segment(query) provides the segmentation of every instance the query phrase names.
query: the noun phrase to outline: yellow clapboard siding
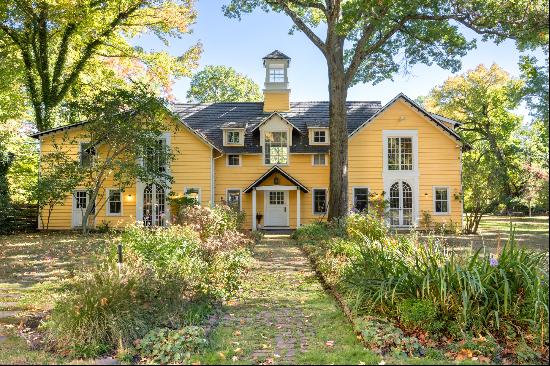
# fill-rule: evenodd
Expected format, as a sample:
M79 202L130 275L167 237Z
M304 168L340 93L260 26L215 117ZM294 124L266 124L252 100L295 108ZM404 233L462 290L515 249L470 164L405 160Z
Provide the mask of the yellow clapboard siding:
M418 130L419 203L419 213L426 211L431 213L434 221L445 222L451 221L462 224L462 202L452 196L461 192L460 148L457 142L407 104L400 100L393 104L350 139L349 148L349 176L350 198L353 186L368 186L372 192L381 193L384 189L382 173L383 169L383 130ZM451 202L451 213L447 215L435 215L433 211L433 186L450 186ZM402 115L405 119L401 120Z
M433 221L462 223L462 202L452 196L461 192L461 175L460 148L455 140L400 99L354 135L349 142L349 186L350 208L353 200L352 193L353 187L369 187L372 193L380 193L384 190L383 165L383 130L415 130L418 135L418 164L419 216L423 210L432 213ZM241 167L227 167L225 155L217 153L214 160L214 173L212 170L212 148L190 131L174 123L174 129L171 133L171 145L177 155L169 170L175 179L171 190L181 195L186 188L200 188L202 205L207 205L211 202L219 203L226 199L227 188L243 190L272 167L263 163L263 154L246 154L241 156ZM308 188L310 192L301 194L301 224L308 224L321 218L312 214L312 189L317 188L329 188L329 166L312 166L312 154L290 154L289 165L280 167ZM136 220L136 186L126 189L123 195L123 213L119 216L107 216L105 205L98 204L96 224L106 221L112 226L124 225ZM72 196L68 194L64 205L56 207L51 214L50 229L69 229L72 224ZM449 186L451 196L451 211L449 215L433 215L433 186ZM78 138L82 131L77 128L68 131L42 137L41 146L43 155L51 151L54 141L61 144L61 140ZM289 96L285 93L272 93L266 105L273 110L286 110ZM246 228L252 227L252 193L242 194L242 208L246 213ZM296 191L289 191L289 223L293 229L296 225ZM257 191L257 213L264 213L264 192ZM71 156L78 159L78 145L67 144L66 151ZM212 172L215 178L215 195L211 194ZM108 179L104 188L113 188L113 182ZM281 177L280 185L291 184ZM272 177L262 185L274 184Z
M185 188L201 188L201 198L203 205L209 205L211 198L211 160L212 148L194 134L174 121L170 121L170 142L176 156L170 167L174 182L171 188L175 193L182 194ZM108 215L103 189L116 188L114 182L108 178L105 183L101 193L102 197L96 202L97 212L95 220L96 226L106 221L111 226L123 226L136 221L136 206L137 200L136 185L126 188L122 196L122 214L115 216ZM74 159L79 159L79 146L75 142L80 140L85 141L84 131L80 128L75 128L67 131L41 137L41 152L42 156L54 150L53 144L61 145L61 149ZM55 207L50 218L49 229L72 229L73 199L72 194L67 194L64 204ZM46 216L46 211L41 214ZM38 227L42 228L41 222Z
M267 91L264 94L264 112L282 112L290 110L290 91L279 92Z

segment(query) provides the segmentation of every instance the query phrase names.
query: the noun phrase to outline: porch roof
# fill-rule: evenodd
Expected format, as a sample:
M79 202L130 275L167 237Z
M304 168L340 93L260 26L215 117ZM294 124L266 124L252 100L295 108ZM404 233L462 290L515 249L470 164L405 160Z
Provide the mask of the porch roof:
M256 187L257 187L267 179L275 173L279 173L289 181L299 188L303 193L307 193L310 191L305 186L296 179L279 167L280 166L275 165L267 171L243 191L244 193L248 193L252 191Z

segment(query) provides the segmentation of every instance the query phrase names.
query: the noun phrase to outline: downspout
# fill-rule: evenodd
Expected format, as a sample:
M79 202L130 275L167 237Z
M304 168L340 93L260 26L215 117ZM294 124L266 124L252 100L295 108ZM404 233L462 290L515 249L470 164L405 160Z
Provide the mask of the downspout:
M211 152L211 189L210 193L211 193L210 201L210 205L212 208L215 204L215 187L216 185L215 180L215 160L216 160L224 156L223 152L220 156L219 156L215 158L214 155L214 150L212 147Z

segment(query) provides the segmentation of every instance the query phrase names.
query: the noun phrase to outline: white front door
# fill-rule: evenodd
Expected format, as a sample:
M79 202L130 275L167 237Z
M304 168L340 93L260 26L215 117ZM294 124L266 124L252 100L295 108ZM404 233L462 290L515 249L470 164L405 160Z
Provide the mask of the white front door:
M89 204L89 194L84 190L78 190L73 192L72 215L72 223L73 227L82 227L82 220L87 208Z
M289 226L288 191L266 191L264 199L265 199L265 216L264 218L265 226L278 227L284 227Z

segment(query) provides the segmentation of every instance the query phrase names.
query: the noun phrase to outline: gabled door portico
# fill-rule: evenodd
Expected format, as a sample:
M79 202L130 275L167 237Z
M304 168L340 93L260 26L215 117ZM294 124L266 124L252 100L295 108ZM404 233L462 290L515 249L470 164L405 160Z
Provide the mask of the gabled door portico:
M296 227L300 227L301 223L301 192L307 193L309 190L294 178L277 166L274 166L242 192L247 193L252 193L252 231L257 230L257 222L256 217L258 210L257 199L258 191L262 192L263 196L264 227L269 228L286 228L290 227L290 191L296 191ZM272 175L277 173L280 174L288 185L279 185L278 177L273 180L277 184L264 185L260 185L264 182Z

